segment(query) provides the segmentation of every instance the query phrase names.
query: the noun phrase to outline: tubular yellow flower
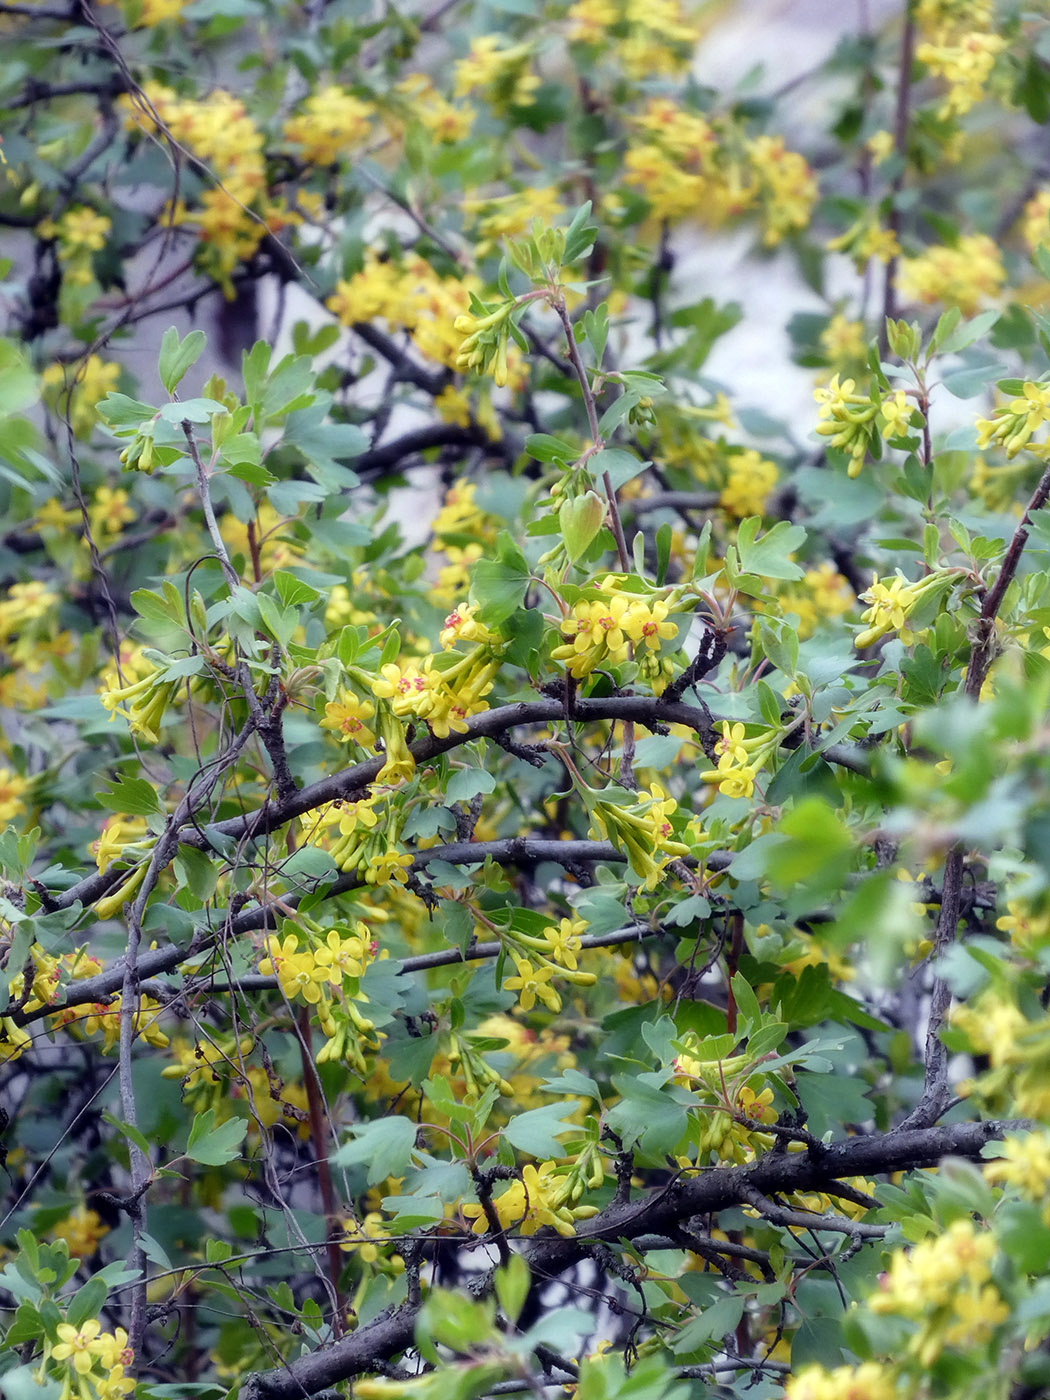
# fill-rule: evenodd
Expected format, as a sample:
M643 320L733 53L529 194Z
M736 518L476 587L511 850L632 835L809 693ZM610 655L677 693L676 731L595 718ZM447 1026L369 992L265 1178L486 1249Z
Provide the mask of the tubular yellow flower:
M557 1013L561 1008L561 1000L555 989L549 985L554 971L552 967L546 965L536 968L526 959L515 956L517 975L504 979L504 988L519 991L519 1003L524 1011L532 1011L537 998L551 1011Z
M922 590L919 586L908 583L900 574L885 585L874 575L872 585L860 598L870 604L861 617L870 625L855 638L855 645L859 651L869 646L891 631L896 631L906 646L914 640L914 636L906 626L907 617L922 596Z
M52 1357L59 1361L68 1360L79 1376L86 1375L92 1369L95 1357L100 1356L105 1348L99 1338L101 1323L96 1317L85 1321L78 1328L68 1323L60 1323L57 1328L59 1343L52 1350Z
M374 745L376 736L366 723L375 714L375 706L345 690L336 701L328 702L325 707L325 718L320 721L320 727L334 732L345 741L367 747Z

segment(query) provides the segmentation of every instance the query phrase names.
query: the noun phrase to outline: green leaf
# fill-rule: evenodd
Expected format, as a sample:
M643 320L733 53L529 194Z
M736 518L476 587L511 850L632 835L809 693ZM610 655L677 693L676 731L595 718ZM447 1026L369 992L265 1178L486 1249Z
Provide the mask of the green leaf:
M80 1328L84 1322L97 1316L109 1293L109 1288L104 1280L96 1276L88 1280L76 1293L70 1301L66 1309L66 1321L75 1328Z
M309 584L285 570L276 570L273 576L273 581L283 605L287 608L294 607L305 602L314 602L321 597L320 592Z
M220 1125L215 1124L215 1110L209 1109L203 1113L195 1115L191 1128L185 1156L204 1165L213 1166L222 1166L236 1159L241 1155L238 1148L247 1131L247 1121L243 1119L232 1119Z
M941 336L941 328L948 316L948 312L943 315L935 333L936 347L939 353L948 354L959 352L987 335L1003 314L995 308L980 313L969 321L957 325ZM954 321L960 320L957 314Z
M454 771L445 786L445 798L447 803L468 802L477 795L491 793L496 785L496 778L485 769L469 767Z
M107 1111L103 1111L102 1118L108 1123L116 1128L124 1136L134 1143L147 1158L150 1156L151 1149L148 1141L138 1128L119 1119Z
M488 626L497 628L521 606L530 582L531 575L525 558L509 534L504 530L497 541L495 558L478 560L473 567L470 594L471 598L479 607L481 620Z
M508 1322L512 1325L516 1323L526 1300L531 1282L530 1269L521 1254L511 1254L506 1264L495 1273L495 1291L501 1309Z
M121 775L109 787L95 793L96 800L107 810L119 814L148 816L163 811L163 807L152 783L142 778L131 778Z
M391 1176L402 1177L410 1164L416 1138L416 1125L410 1120L394 1114L365 1123L353 1125L350 1130L353 1136L333 1154L332 1161L335 1166L345 1166L368 1163L367 1183L373 1186Z
M546 1159L560 1153L559 1136L571 1131L579 1131L578 1126L566 1120L562 1115L567 1109L571 1111L576 1105L549 1104L515 1115L503 1130L502 1137L520 1151L539 1159Z
M587 255L593 246L598 232L597 228L587 222L590 217L592 208L591 201L587 201L576 212L565 234L565 241L563 257L563 264L568 265Z
M39 387L37 378L12 341L0 338L0 421L30 408L39 398Z
M165 404L157 411L156 416L160 420L180 426L184 421L196 424L208 423L214 414L224 415L229 411L225 405L213 399L201 397Z
M176 327L171 326L163 333L158 364L158 373L164 388L169 394L173 393L184 376L204 351L206 344L206 334L199 329L191 331L181 342Z
M605 448L589 458L586 465L593 479L600 484L604 484L603 479L607 473L613 490L619 490L622 486L647 469L650 463L641 459L634 453L622 448Z
M578 455L578 449L564 440L548 434L533 434L525 438L525 452L535 460L548 463L557 462L563 465L571 463Z
M132 592L130 600L136 612L146 621L169 627L173 624L182 626L185 621L184 610L180 599L173 608L170 599L162 597L151 590L139 589Z
M625 1147L637 1145L653 1155L673 1153L688 1128L687 1106L694 1102L693 1095L674 1085L658 1085L650 1075L633 1077L614 1077L613 1085L623 1100L607 1112L606 1119L610 1127L621 1136Z
M808 536L804 527L780 521L759 540L756 536L762 521L760 516L751 516L740 522L735 546L742 571L759 577L795 581L804 577L804 571L799 565L788 559L788 555L801 548Z
M185 844L180 844L177 856L173 864L177 878L203 904L212 898L217 887L220 874L219 864L204 852Z

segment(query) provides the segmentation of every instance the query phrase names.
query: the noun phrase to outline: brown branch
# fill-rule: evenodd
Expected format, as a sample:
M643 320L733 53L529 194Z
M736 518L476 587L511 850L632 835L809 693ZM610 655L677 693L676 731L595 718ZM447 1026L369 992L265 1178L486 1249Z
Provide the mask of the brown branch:
M1008 588L1014 578L1031 531L1033 513L1043 508L1050 497L1050 468L1048 464L1008 545L998 577L985 595L979 616L973 626L972 647L962 688L964 694L976 704L996 654L995 627L998 613ZM943 976L936 975L933 982L924 1051L924 1087L919 1102L904 1123L904 1127L920 1127L936 1121L952 1100L948 1081L948 1054L940 1035L951 1004L951 991ZM965 865L965 848L957 841L946 855L939 912L929 959L933 966L955 940L960 913Z
M563 1238L546 1230L521 1248L534 1277L555 1278L587 1255L597 1241L613 1245L645 1235L672 1235L685 1221L748 1203L748 1196L757 1192L762 1196L817 1190L840 1178L867 1177L934 1166L950 1155L978 1161L986 1144L1025 1124L1010 1122L967 1123L852 1138L826 1145L821 1151L787 1154L774 1151L746 1166L715 1168L692 1177L679 1176L669 1185L658 1186L631 1201L611 1204L591 1220L579 1222L575 1237ZM280 1368L250 1376L240 1390L240 1400L299 1400L354 1376L373 1372L412 1345L416 1309L403 1304L331 1347L300 1358ZM806 1216L807 1228L820 1228L820 1216Z
M907 165L907 155L910 114L910 88L916 36L913 7L909 2L902 30L894 127L894 150L900 162L900 167L891 185L888 227L895 239L899 238L902 220L898 200L903 186ZM898 258L895 254L888 261L885 272L882 318L879 334L881 353L886 351L886 323L897 316L896 287Z

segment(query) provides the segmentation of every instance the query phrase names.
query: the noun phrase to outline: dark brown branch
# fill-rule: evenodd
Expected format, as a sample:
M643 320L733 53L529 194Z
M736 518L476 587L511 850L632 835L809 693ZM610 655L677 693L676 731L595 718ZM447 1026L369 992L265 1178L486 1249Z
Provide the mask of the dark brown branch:
M976 704L996 654L996 619L1007 590L1015 576L1032 528L1032 514L1045 506L1050 496L1050 470L1047 466L1012 537L996 580L984 597L979 616L973 626L972 646L962 690ZM905 1121L907 1127L918 1127L934 1122L946 1109L951 1099L948 1077L948 1054L940 1035L951 1004L951 990L942 976L935 976L932 988L925 1044L924 1088L918 1104ZM965 848L957 842L946 856L939 912L930 957L934 964L954 942L960 915L965 864Z
M713 1169L689 1178L680 1175L671 1185L655 1187L630 1202L613 1204L589 1221L579 1223L575 1238L563 1238L547 1230L522 1248L534 1277L556 1277L586 1256L596 1242L611 1244L652 1234L672 1236L682 1222L744 1204L754 1192L762 1196L817 1190L840 1178L868 1177L938 1165L948 1155L978 1161L986 1144L1023 1125L1012 1121L957 1124L853 1138L827 1145L821 1151L792 1154L770 1152L751 1165ZM371 1372L412 1345L415 1309L404 1304L326 1350L316 1351L281 1368L251 1376L242 1387L239 1400L298 1400L351 1377ZM808 1228L819 1228L820 1216L806 1217Z

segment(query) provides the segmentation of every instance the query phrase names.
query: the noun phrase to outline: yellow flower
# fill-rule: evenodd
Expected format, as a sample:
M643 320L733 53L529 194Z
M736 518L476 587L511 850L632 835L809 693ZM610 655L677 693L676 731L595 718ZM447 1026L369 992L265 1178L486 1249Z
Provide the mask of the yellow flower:
M965 315L972 315L984 299L997 296L1006 278L999 247L988 235L963 235L954 247L934 245L915 257L902 258L900 265L900 283L902 299L928 303L938 302L959 307Z
M1041 1204L1046 1204L1050 1174L1050 1132L1045 1130L1009 1135L1003 1140L1002 1157L985 1164L984 1173L986 1180L997 1184L1014 1186L1028 1199Z
M122 532L123 526L134 521L136 517L134 509L130 509L128 491L121 489L113 489L102 485L95 493L89 509L89 519L93 536L118 535Z
M70 253L84 252L91 253L100 251L105 247L106 237L111 227L111 219L85 206L75 206L67 211L60 219L57 226L58 236L65 252Z
M96 1318L85 1320L78 1329L69 1323L59 1323L57 1329L60 1343L52 1349L52 1356L56 1361L70 1360L78 1375L85 1375L92 1369L95 1357L100 1356L105 1349L105 1345L100 1341L101 1322Z
M301 111L285 123L284 134L286 140L299 146L304 160L310 164L329 165L348 157L367 139L374 110L370 104L360 101L338 86L330 85L309 96L304 103Z
M701 781L718 785L719 793L732 798L750 798L754 792L754 785L759 765L736 762L733 753L722 753L715 770L707 770L699 775Z
M581 935L586 931L587 923L583 919L573 920L562 918L557 926L549 925L544 928L543 937L548 946L550 957L561 966L573 971L577 969L577 955L581 946Z
M378 1259L380 1246L387 1242L387 1231L380 1212L369 1212L360 1223L352 1217L343 1218L342 1225L345 1237L338 1243L341 1251L354 1254L365 1263L372 1264Z
M561 1000L554 988L549 985L555 969L546 965L535 969L528 960L515 956L517 975L504 980L504 988L519 991L519 1003L523 1011L532 1011L537 998L551 1011L557 1013L561 1008Z
M6 767L0 767L0 822L11 822L24 813L27 807L21 799L30 786L30 781L16 774Z
M899 1400L895 1374L891 1368L875 1362L865 1362L858 1366L842 1366L829 1370L818 1364L813 1364L803 1367L785 1381L784 1400Z
M429 680L414 662L403 667L394 663L387 663L381 667L380 676L372 679L370 683L373 694L379 698L389 700L394 714L403 717L419 713L424 710L429 688Z
M719 504L731 514L741 519L764 513L769 494L776 482L779 474L776 465L753 450L749 449L734 454L728 458L728 476L719 498Z
M400 851L395 848L389 848L370 857L365 872L366 883L374 885L386 885L392 880L402 884L406 883L413 858L409 853Z
M329 931L322 946L314 952L316 965L329 969L327 975L332 985L339 986L346 977L361 978L371 956L371 939L367 925L359 921L353 934L344 936L337 927Z
M297 935L289 934L282 941L271 935L266 942L267 956L259 962L259 972L265 976L277 975L283 995L290 1001L298 994L309 1004L316 1005L321 999L321 984L329 980L329 976L324 965L318 966L310 950L299 950Z
M368 747L375 744L375 735L365 722L375 714L375 708L369 701L361 700L351 693L343 692L337 701L328 702L325 707L325 718L320 721L320 727L334 731L346 742Z
M861 617L870 625L854 639L857 649L864 649L889 632L896 631L905 645L911 644L915 637L906 627L906 619L922 596L922 590L918 585L910 584L899 574L886 585L874 575L872 585L860 598L870 604Z

